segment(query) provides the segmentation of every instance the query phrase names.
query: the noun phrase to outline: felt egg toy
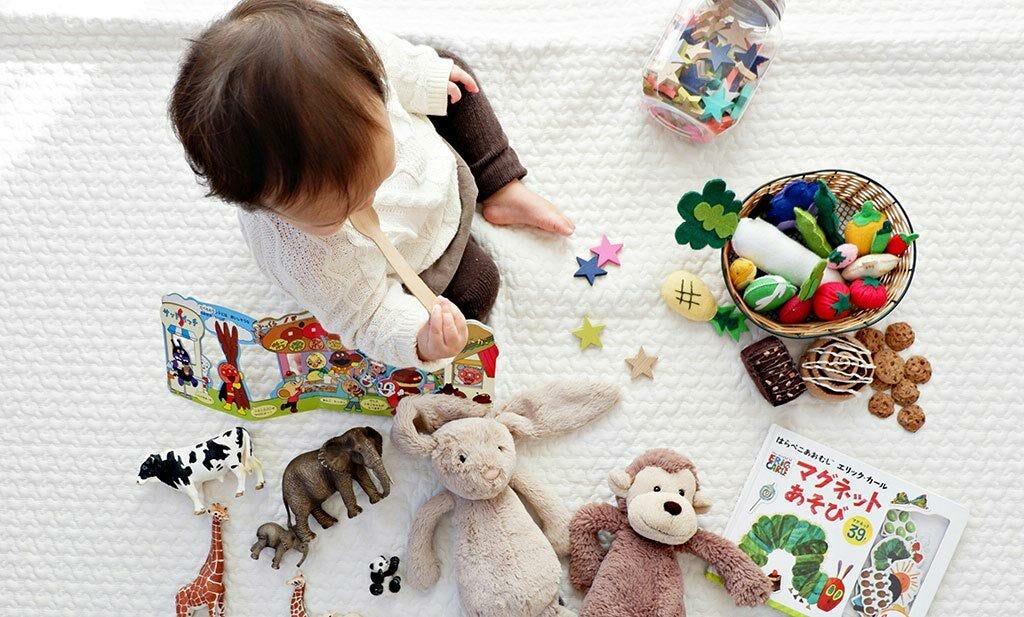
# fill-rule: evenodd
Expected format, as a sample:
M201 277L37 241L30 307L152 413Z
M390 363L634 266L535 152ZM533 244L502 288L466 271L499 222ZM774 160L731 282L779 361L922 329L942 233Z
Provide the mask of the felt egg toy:
M802 181L798 180L788 184L777 194L772 197L768 210L764 213L764 218L775 225L779 225L795 220L794 208L802 208L806 210L814 201L814 197L818 191L818 184L814 182ZM791 224L782 228L792 227Z
M851 303L858 308L871 310L880 308L886 304L887 300L887 291L885 286L876 278L866 277L866 278L855 280L850 285Z
M878 210L873 202L869 200L864 203L860 211L852 217L845 227L844 234L846 242L856 245L860 255L866 255L870 253L873 240L886 221L885 215Z
M794 296L797 290L795 286L783 277L776 275L766 275L756 279L748 285L743 295L743 300L749 307L758 312L767 312L775 309Z
M899 234L891 238L888 243L885 250L886 253L897 256L902 256L909 248L909 246L919 238L919 234Z
M785 302L778 311L778 322L786 324L798 324L804 322L809 315L812 309L812 300L801 300L798 296L794 296Z
M850 288L843 282L830 282L820 285L813 299L813 309L816 316L823 320L829 321L847 316L853 308L850 296Z
M805 246L820 257L826 257L831 253L832 249L825 237L825 235L814 216L802 208L794 208L795 222L796 228L804 242Z
M738 258L729 265L729 276L732 283L736 289L741 290L745 289L747 285L755 279L757 270L755 264L749 260L744 258Z
M828 255L828 268L835 270L842 270L854 262L858 256L858 251L856 245L847 243L838 246Z
M899 264L900 258L886 253L879 254L871 254L860 257L842 271L842 277L848 281L869 277L879 279L886 274L891 271Z
M704 282L693 273L683 270L678 270L668 275L661 287L661 296L668 306L681 315L691 320L698 321L709 321L715 316L718 307L714 296Z

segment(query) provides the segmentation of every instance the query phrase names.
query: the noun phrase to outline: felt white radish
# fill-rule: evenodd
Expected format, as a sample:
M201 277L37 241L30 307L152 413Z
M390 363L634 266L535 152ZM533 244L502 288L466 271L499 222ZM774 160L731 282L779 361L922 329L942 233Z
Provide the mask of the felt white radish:
M732 247L736 254L753 262L760 270L784 277L795 285L802 286L814 272L822 258L766 221L759 219L741 218L732 237ZM821 282L843 281L838 272L826 268Z

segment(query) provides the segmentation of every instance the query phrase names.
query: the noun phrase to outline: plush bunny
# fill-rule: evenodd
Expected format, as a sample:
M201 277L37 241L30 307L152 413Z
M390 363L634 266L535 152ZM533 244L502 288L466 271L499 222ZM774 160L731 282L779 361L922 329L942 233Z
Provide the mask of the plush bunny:
M558 592L562 571L558 557L569 554L569 511L545 488L516 469L516 439L547 437L572 431L607 412L618 402L620 394L617 386L591 383L555 384L519 395L500 407L489 407L452 396L438 395L407 397L400 401L391 434L393 443L401 452L430 458L444 490L426 502L415 515L409 543L407 581L421 590L437 583L441 567L433 547L433 534L441 516L454 510L456 573L462 607L467 615L495 617L542 617L575 616L559 604ZM540 528L524 507L523 500L531 506L540 521Z

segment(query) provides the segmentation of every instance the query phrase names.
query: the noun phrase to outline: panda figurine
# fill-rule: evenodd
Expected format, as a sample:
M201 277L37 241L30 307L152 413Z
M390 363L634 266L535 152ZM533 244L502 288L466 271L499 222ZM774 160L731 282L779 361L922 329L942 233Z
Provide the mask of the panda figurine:
M393 593L400 591L401 585L401 579L396 574L400 562L399 557L393 556L389 559L382 555L370 564L371 578L370 593L375 596L381 595L384 590L384 582L388 581L388 589Z

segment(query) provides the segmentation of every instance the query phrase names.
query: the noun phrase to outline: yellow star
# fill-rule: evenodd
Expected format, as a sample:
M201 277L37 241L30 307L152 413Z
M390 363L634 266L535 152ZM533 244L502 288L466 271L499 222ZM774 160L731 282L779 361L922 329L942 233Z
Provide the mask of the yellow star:
M626 358L625 361L630 369L630 377L634 380L641 376L645 376L653 380L653 368L659 357L647 355L643 347L641 346L638 353L633 357Z
M603 325L597 325L591 324L588 317L584 316L582 326L571 333L580 339L580 350L593 346L600 348L602 347L602 343L600 339L601 334L606 327Z
M706 42L703 41L697 44L687 44L683 52L679 55L687 60L691 64L701 59L707 58L710 54Z

